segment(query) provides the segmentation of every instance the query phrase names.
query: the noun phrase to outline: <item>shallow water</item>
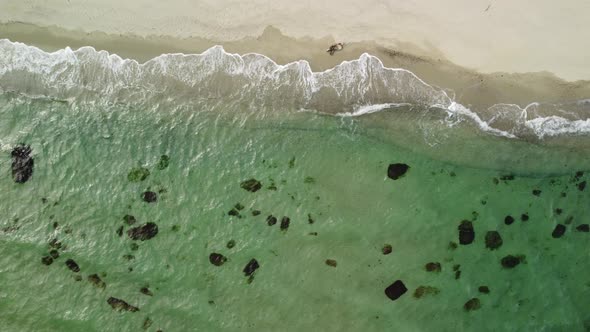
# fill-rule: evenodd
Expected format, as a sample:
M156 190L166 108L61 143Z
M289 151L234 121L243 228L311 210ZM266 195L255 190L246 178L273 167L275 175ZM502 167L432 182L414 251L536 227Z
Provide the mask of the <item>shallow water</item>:
M0 142L2 149L0 203L4 212L0 227L0 313L4 331L108 331L141 330L146 324L149 331L224 330L412 331L583 330L589 328L590 285L588 261L588 233L576 231L577 226L588 223L588 188L578 189L589 173L576 176L576 171L585 171L587 160L567 151L504 138L474 135L470 127L454 126L455 135L438 119L397 121L399 140L384 134L383 117L341 118L283 108L275 109L218 101L182 103L163 100L157 104L136 106L75 100L61 101L6 93L0 97ZM508 146L523 157L550 154L551 158L536 161L533 172L526 162L499 162L482 168L466 162L473 150L503 151ZM35 161L34 175L26 184L12 181L10 152L17 143L31 144ZM133 242L126 231L145 222L156 222L159 232L153 239ZM458 227L462 220L471 220L476 233L474 243L453 248L450 242L459 243ZM384 288L401 279L409 290L394 302L386 297ZM386 176L390 163L406 163L411 167L404 177L394 181ZM106 301L113 296L139 308L137 312L116 312ZM49 267L40 261L49 252L52 238L61 242L60 255ZM500 233L504 243L496 250L486 249L485 232L494 230ZM129 182L128 172L141 165L151 173L143 182ZM512 269L502 268L501 259L508 255L523 255L522 263ZM264 186L258 192L247 192L239 183L254 177ZM253 257L261 265L250 280L241 271ZM219 267L208 262L210 253L222 253L228 260ZM157 203L145 203L140 195L148 189L158 193ZM434 292L417 299L413 293L420 286L435 287ZM463 304L478 297L481 308L466 312ZM97 273L107 287L96 287L86 278ZM78 263L81 272L71 272L64 263L69 257ZM562 238L551 237L557 223L567 226ZM439 261L441 272L427 272L424 265ZM162 154L171 158L167 169L157 168ZM129 227L123 220L124 215L134 215L138 223ZM239 217L227 214L238 203L243 206ZM287 230L279 229L283 215L291 219ZM266 220L272 214L280 222L268 227ZM381 249L388 243L393 251L385 256ZM479 293L478 286L489 286L489 294ZM153 295L141 294L140 288L147 286ZM514 216L514 224L505 225L507 215ZM563 155L568 165L553 161ZM327 258L337 261L335 267L326 264ZM116 232L123 225L122 237Z

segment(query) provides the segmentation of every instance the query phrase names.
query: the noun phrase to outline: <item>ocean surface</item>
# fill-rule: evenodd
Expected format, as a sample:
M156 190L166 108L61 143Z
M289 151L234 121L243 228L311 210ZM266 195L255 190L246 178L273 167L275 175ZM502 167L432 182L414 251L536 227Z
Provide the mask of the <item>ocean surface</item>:
M305 60L281 66L261 54L231 55L218 46L198 55L166 54L142 64L87 47L50 53L22 44L0 39L0 212L0 321L3 331L564 331L590 331L589 198L590 102L586 100L524 105L499 104L483 110L470 109L455 100L454 92L430 85L407 70L386 68L369 53L324 72L312 72ZM14 174L15 162L25 163L32 157L31 175L19 184Z

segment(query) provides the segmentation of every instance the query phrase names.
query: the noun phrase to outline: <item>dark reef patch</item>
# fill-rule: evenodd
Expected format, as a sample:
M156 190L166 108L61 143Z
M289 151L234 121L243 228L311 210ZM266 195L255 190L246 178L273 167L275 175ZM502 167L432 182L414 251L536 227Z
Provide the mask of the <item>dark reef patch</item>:
M255 192L261 189L263 187L262 186L261 182L255 179L250 179L245 181L244 181L240 184L241 188L250 192Z
M406 164L400 163L396 163L394 164L390 164L388 167L387 175L390 179L397 180L402 177L406 174L410 167Z
M251 259L244 268L242 272L246 275L244 276L252 276L254 273L260 266L256 259Z
M210 263L216 266L222 266L227 260L227 259L224 255L217 253L212 253L209 255L209 259Z
M579 232L589 232L590 230L590 225L588 224L581 224L577 226L576 229Z
M429 272L441 272L442 270L441 264L438 262L430 262L425 265L425 270Z
M138 240L142 241L151 239L158 234L158 227L154 222L149 222L144 225L132 228L127 231L127 236L133 240Z
M407 288L404 283L400 280L397 280L394 282L389 286L385 289L385 295L394 302L396 300L406 293L408 289Z
M72 259L67 259L69 260L66 260L65 264L71 271L76 272L76 273L80 271L79 265Z
M552 233L552 237L555 238L561 238L565 233L566 229L565 225L559 224L557 224L554 229Z
M33 174L34 164L34 159L30 155L32 151L29 145L20 144L13 148L11 153L12 159L12 174L13 180L17 183L24 183L28 181Z
M136 307L128 304L128 303L123 300L112 297L108 297L110 298L106 302L114 309L118 311L123 311L136 312L140 309Z
M136 167L131 170L128 174L128 180L131 182L140 182L145 180L150 174L149 170L143 167Z
M499 232L497 231L488 231L486 234L485 238L486 248L493 250L497 249L501 247L503 243L503 241Z
M389 244L385 244L382 248L382 252L384 255L388 255L388 254L392 253L392 246Z
M458 227L459 233L459 243L462 245L466 245L470 244L474 241L475 237L475 234L472 222L467 220L463 220Z
M281 219L280 229L284 231L285 231L289 228L290 224L290 218L285 216Z
M467 311L472 311L477 310L481 308L481 303L479 299L477 298L473 298L469 300L464 304L464 310Z
M142 193L141 197L144 202L151 203L157 202L158 196L157 198L157 193L156 193L152 191L144 191L146 192Z
M326 265L333 267L337 267L337 261L332 259L327 259L325 262Z

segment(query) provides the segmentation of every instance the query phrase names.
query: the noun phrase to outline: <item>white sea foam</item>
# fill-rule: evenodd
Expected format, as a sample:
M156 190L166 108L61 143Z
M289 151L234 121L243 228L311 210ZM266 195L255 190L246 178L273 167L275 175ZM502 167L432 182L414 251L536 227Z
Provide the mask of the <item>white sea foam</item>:
M153 98L168 98L225 99L285 108L305 109L347 117L357 117L401 106L444 109L453 120L450 125L467 118L484 131L496 135L514 138L531 132L539 137L590 133L590 119L567 119L558 115L540 116L528 113L528 108L539 106L535 103L522 108L517 105L497 104L486 110L475 112L456 102L443 90L428 84L408 70L388 68L376 57L365 53L356 60L346 61L335 67L321 72L312 72L309 63L303 60L280 65L263 55L254 53L242 55L228 53L220 46L213 47L200 54L163 54L142 64L132 59L123 59L117 55L87 47L74 50L67 48L50 53L31 46L3 39L0 43L0 90L53 98L132 103L146 102ZM583 100L576 105L585 105Z

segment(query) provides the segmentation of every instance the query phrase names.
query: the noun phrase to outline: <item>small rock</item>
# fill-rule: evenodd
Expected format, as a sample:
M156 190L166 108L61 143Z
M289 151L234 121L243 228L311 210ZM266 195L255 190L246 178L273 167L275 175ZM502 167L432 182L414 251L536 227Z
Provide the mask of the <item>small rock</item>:
M475 235L472 222L471 221L463 220L459 226L458 225L459 235L459 243L462 245L466 245L470 244L474 241Z
M289 228L290 222L290 218L286 217L283 217L281 221L280 228L281 230L285 231Z
M327 259L325 262L326 265L333 267L337 267L337 261L332 259Z
M235 242L234 240L230 240L226 245L226 247L230 249L234 247L235 246Z
M134 255L126 254L122 256L124 257L123 258L127 260L131 260L135 259L135 256Z
M309 235L316 236L319 234L316 232L310 232Z
M42 260L41 260L44 265L51 265L53 262L53 258L50 256L46 256L42 257Z
M240 211L244 209L244 206L242 204L238 203L236 203L234 207L236 209Z
M580 191L584 191L584 190L586 186L586 181L582 181L584 182L580 182L577 186Z
M521 259L519 257L511 255L507 255L501 259L501 265L505 268L510 269L515 267L521 263Z
M500 177L500 180L505 181L511 181L515 179L515 176L513 175L505 175Z
M504 222L506 225L510 225L515 221L513 217L509 215L505 217Z
M162 170L166 169L169 165L170 160L169 156L165 155L162 155L160 158L159 163L158 161L157 168L160 170Z
M430 262L425 265L425 267L426 271L431 272L441 272L442 268L440 263L438 262Z
M12 172L13 180L17 183L24 183L28 181L32 175L34 166L34 159L30 155L32 151L29 145L20 144L15 147L11 152L12 160Z
M125 227L121 226L116 230L117 235L120 237L124 234L123 233L124 228Z
M261 211L257 210L254 210L250 213L252 213L252 216L257 216L261 214Z
M397 300L399 298L407 292L407 288L401 280L397 280L385 289L385 295L390 299L393 301Z
M55 238L53 239L49 242L49 246L52 248L56 249L60 249L62 246L61 242L57 242L59 241Z
M142 200L148 203L153 203L157 201L157 195L155 192L151 191L147 191L142 194Z
M464 304L464 309L467 311L472 311L477 310L481 308L481 304L479 299L477 298L473 298L469 300Z
M136 312L140 309L136 307L128 304L128 303L120 299L114 298L115 297L110 297L107 301L108 304L114 309L118 311L125 311Z
M565 219L564 224L567 225L568 225L572 223L574 218L573 216L569 216Z
M486 234L485 238L486 248L493 250L498 249L503 243L503 241L501 237L499 232L495 231L488 231Z
M224 264L227 260L227 258L221 254L217 253L211 253L209 257L209 259L210 263L216 266L220 266Z
M536 196L540 196L542 192L541 190L537 189L536 189L532 191L532 194Z
M558 238L562 237L565 233L566 229L565 225L559 224L557 224L552 233L552 237L554 238Z
M60 256L58 251L54 249L49 252L50 256L54 259L56 259Z
M128 180L131 182L140 182L145 180L150 174L149 170L145 168L141 167L136 167L138 168L133 168L128 174Z
M65 263L68 268L72 271L77 273L78 271L79 273L80 269L77 263L72 259L67 259Z
M132 225L136 223L137 221L135 217L131 215L125 215L123 218L124 222L128 225Z
M243 181L240 185L243 189L251 192L255 192L261 189L263 187L262 186L261 182L255 179L248 179L250 180Z
M145 295L149 296L153 296L153 294L149 289L148 287L142 287L141 289L140 287L140 292Z
M562 209L558 208L555 209L555 214L558 215L560 215L563 211Z
M449 250L453 250L457 249L458 246L457 243L456 243L452 241L450 241L449 244L448 248Z
M148 317L146 317L143 324L142 328L145 330L147 330L153 323L153 321Z
M588 224L581 224L577 226L576 229L579 232L589 232L590 230L590 225Z
M82 281L82 277L79 275L75 275L74 278L74 280L80 282L78 281Z
M478 289L480 293L487 294L489 294L490 291L488 286L480 286Z
M312 224L316 221L312 218L311 214L308 214L308 223L310 224Z
M103 281L101 279L97 274L93 274L88 276L88 281L94 285L96 287L100 288L104 288L106 287L106 283Z
M130 245L130 249L133 251L137 251L139 249L139 245L136 243L131 243Z
M421 286L417 287L413 294L413 296L417 299L427 295L437 295L440 291L438 288L430 286Z
M148 240L154 237L158 234L158 227L154 222L149 222L141 226L132 228L127 231L127 236L133 240L139 240L141 241Z
M251 259L248 264L247 264L243 270L245 276L250 276L260 267L259 264L256 259Z
M528 213L525 213L521 215L521 221L528 221L529 219Z
M384 255L388 255L388 254L392 253L392 246L389 244L385 244L382 248L382 252Z
M269 216L268 216L266 220L268 225L271 226L275 225L277 222L277 218L271 215Z
M390 179L396 180L400 178L406 174L410 167L406 164L401 163L397 163L395 164L391 164L389 165L387 174Z
M239 211L234 208L232 208L228 213L229 216L234 216L239 217L240 215Z

